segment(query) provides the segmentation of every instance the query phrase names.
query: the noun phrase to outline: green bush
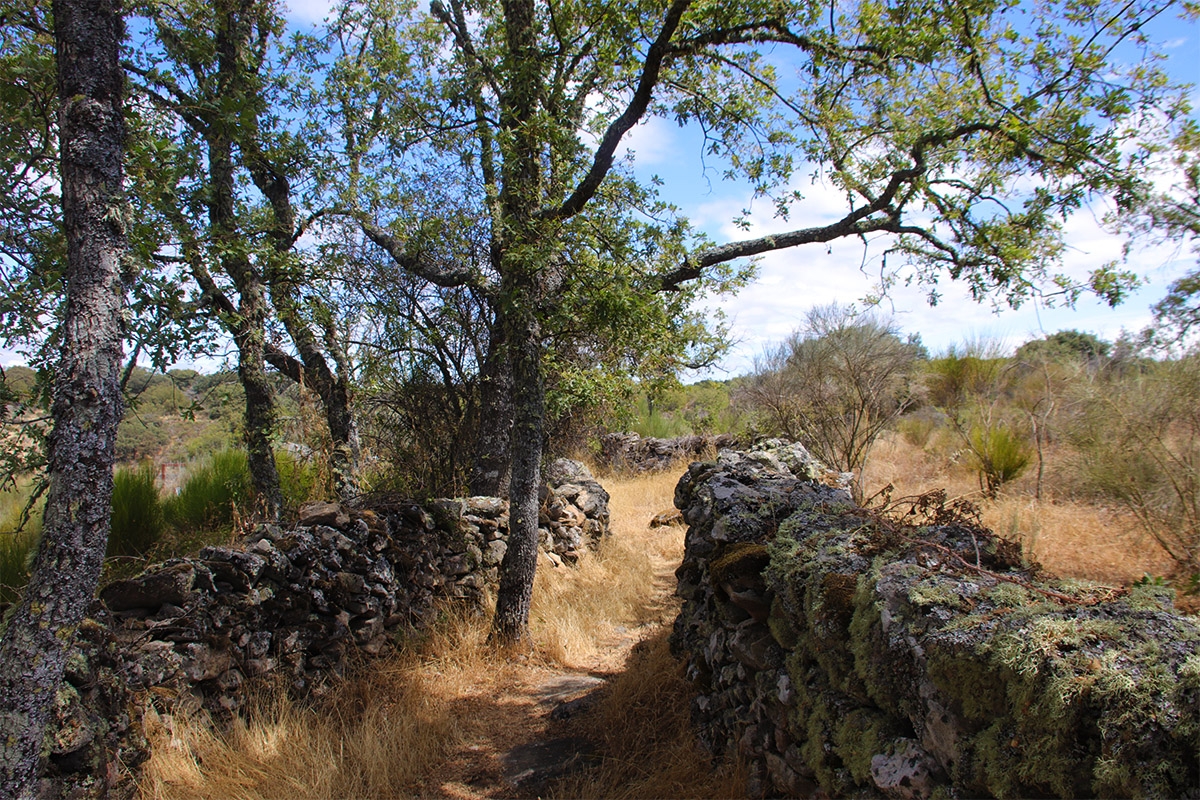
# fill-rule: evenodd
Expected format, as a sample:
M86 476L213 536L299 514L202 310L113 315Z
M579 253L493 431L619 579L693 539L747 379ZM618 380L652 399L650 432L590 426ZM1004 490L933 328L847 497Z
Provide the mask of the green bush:
M692 434L692 429L686 420L661 413L656 410L645 411L631 426L632 431L645 438L673 438Z
M1030 463L1033 453L1027 442L1009 427L1000 425L992 427L978 426L971 431L969 441L979 474L981 486L988 497L995 497L1001 485L1018 477Z
M196 530L226 527L232 524L235 509L246 510L251 502L251 480L246 454L242 451L229 449L216 453L209 462L193 470L175 495L167 499L163 508L166 522L178 530Z
M107 549L107 556L143 556L160 540L164 529L164 513L156 482L153 464L144 461L140 466L133 468L118 468L114 474L112 505L112 520Z

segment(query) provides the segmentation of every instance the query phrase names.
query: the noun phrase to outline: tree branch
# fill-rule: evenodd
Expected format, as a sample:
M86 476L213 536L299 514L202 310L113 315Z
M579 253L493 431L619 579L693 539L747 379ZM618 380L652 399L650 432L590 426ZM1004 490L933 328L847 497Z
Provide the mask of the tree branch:
M462 286L476 286L480 283L478 277L470 268L448 269L441 268L423 258L419 250L395 237L385 230L363 219L356 219L363 233L373 242L386 251L395 263L406 271L441 287L450 288Z
M616 150L625 134L637 124L649 106L664 60L670 51L670 41L678 28L683 15L690 5L691 0L673 0L664 18L662 28L657 38L648 50L634 95L621 115L609 125L597 149L591 168L572 194L558 209L543 212L544 217L554 219L565 219L578 214L593 196L612 167Z

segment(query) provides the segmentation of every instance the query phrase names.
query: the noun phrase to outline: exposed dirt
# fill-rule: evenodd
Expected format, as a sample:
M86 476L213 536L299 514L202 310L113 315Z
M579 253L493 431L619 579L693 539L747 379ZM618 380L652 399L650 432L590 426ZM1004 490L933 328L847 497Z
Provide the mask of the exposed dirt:
M444 763L426 778L419 790L423 797L474 800L485 798L536 798L547 782L585 763L593 745L578 733L586 728L586 717L592 702L621 671L635 645L668 627L676 609L673 567L656 576L654 596L647 598L644 617L653 620L635 628L617 628L595 659L571 669L562 668L535 655L516 655L487 685L460 699L455 715L461 727L461 742L448 753Z

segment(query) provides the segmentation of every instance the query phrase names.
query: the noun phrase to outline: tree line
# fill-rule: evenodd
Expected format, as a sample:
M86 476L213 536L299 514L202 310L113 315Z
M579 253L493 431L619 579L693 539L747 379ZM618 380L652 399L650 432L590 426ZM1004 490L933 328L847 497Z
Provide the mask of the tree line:
M121 385L139 361L160 368L230 341L245 397L245 444L255 487L267 517L279 513L280 489L271 448L277 413L272 371L310 389L321 401L339 493L356 494L360 447L353 395L369 351L371 370L473 390L464 401L477 404L471 490L509 496L511 530L493 626L498 641L525 640L536 555L538 496L548 417L564 396L593 394L625 375L648 381L712 357L721 340L691 311L697 298L747 281L754 255L850 237L885 240L892 278L919 282L931 295L947 276L1014 305L1036 293L1121 299L1135 276L1108 264L1079 282L1058 270L1064 220L1094 197L1114 198L1126 225L1178 230L1178 203L1153 180L1165 152L1195 153L1185 91L1164 77L1141 28L1173 10L1171 2L1053 2L1030 7L966 0L930 4L869 0L829 8L785 0L643 3L434 0L426 9L387 0L339 3L314 32L291 31L273 0L120 4L109 0L5 0L0 6L4 176L0 311L6 345L22 347L46 373L54 426L47 440L47 519L32 581L0 644L4 787L13 796L30 795L47 710L74 630L94 589L106 535L114 435L121 413ZM835 186L846 205L835 219L800 220L785 234L717 242L697 231L637 173L622 147L636 127L655 117L702 129L705 155L788 218L810 174Z

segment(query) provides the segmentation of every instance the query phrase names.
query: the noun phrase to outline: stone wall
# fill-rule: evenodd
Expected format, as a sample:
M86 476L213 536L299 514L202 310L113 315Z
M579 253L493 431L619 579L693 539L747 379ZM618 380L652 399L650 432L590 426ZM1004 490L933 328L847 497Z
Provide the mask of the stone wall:
M1018 549L981 528L969 510L930 496L891 515L861 510L797 445L756 453L723 452L717 462L693 464L677 486L676 500L689 526L677 590L685 602L671 641L701 693L692 708L706 744L717 755L741 755L751 766L750 792L754 796L1017 797L1051 796L1200 797L1200 626L1195 618L1174 614L1169 591L1150 585L1121 590L1052 579L1022 564Z
M486 586L494 585L507 547L508 503L496 498L476 497L419 503L375 499L353 509L334 504L313 504L302 510L298 525L288 529L263 524L234 547L205 547L196 558L173 559L134 578L106 585L80 635L81 649L68 668L58 704L44 794L102 795L119 789L146 754L137 719L146 702L167 710L204 707L221 718L243 706L248 682L262 678L285 681L297 694L319 692L331 678L343 674L350 653L377 654L403 632L424 628L435 619L441 601L454 600L481 608ZM608 533L608 495L581 464L560 460L548 469L538 532L547 566L569 563Z
M644 438L636 433L610 433L600 437L601 461L611 469L637 473L651 471L661 471L675 468L683 462L706 457L719 448L731 447L735 438L728 434L712 435L695 435L672 438Z

